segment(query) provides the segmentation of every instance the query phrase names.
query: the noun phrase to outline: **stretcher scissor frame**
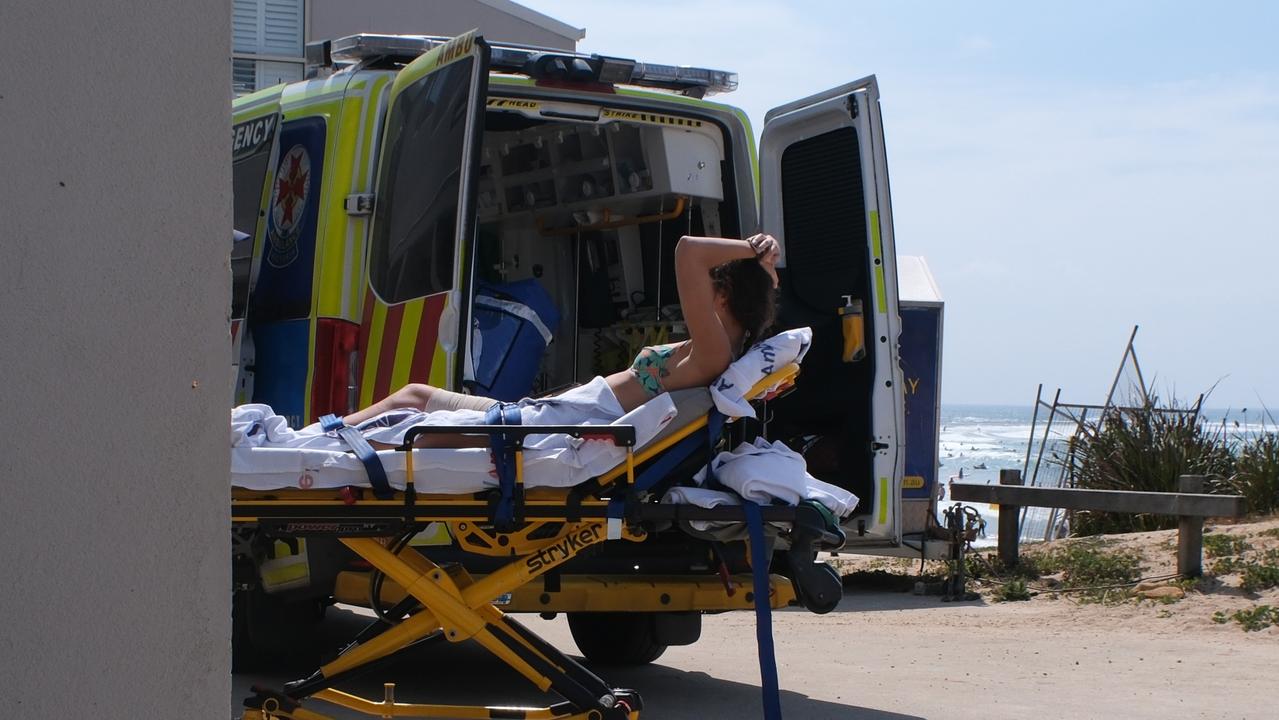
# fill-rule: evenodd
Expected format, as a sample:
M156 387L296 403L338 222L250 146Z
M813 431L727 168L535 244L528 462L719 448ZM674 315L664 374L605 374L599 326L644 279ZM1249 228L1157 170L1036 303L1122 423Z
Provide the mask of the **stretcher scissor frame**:
M256 524L274 536L333 536L406 593L387 615L406 618L394 626L376 623L358 635L340 655L307 678L287 684L281 693L254 687L255 695L245 701L247 720L283 718L310 720L328 717L301 706L302 699L315 698L375 717L636 720L642 707L638 693L611 686L498 609L495 602L606 540L643 542L646 524L658 521L697 520L743 521L741 507L702 508L639 502L635 492L636 466L656 457L709 424L704 415L636 454L633 426L478 426L413 428L397 450L406 452L406 488L381 501L355 489L251 491L233 488L232 524ZM558 693L565 701L542 709L397 703L390 685L382 701L367 700L332 688L334 684L380 665L429 637L441 637L451 643L474 640L541 689ZM514 448L518 527L501 533L491 527L493 503L477 496L443 496L417 493L412 462L415 439L426 433L501 434ZM550 432L610 441L626 449L624 462L593 481L591 495L566 504L565 497L523 492L522 438ZM383 539L424 527L435 520L448 523L455 537L469 537L470 551L510 558L506 565L475 579L461 566L442 567L409 545L389 550ZM790 364L765 378L746 396L760 399L792 384L799 365ZM764 521L795 521L795 507L762 507ZM625 518L619 518L609 499L626 498Z

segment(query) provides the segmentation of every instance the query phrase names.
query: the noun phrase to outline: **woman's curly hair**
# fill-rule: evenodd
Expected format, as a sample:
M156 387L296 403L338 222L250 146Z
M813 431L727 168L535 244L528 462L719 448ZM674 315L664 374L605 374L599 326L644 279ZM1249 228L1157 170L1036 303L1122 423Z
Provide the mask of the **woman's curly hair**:
M745 330L744 346L748 347L759 339L763 333L773 325L776 315L777 300L772 278L756 259L739 259L723 263L710 270L713 288L718 293L722 293L727 300L728 309Z

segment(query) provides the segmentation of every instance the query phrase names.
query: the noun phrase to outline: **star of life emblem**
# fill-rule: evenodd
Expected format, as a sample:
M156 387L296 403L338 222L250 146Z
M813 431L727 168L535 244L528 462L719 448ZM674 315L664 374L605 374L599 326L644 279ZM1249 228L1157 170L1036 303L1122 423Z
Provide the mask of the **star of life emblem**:
M267 260L273 267L282 268L293 262L298 256L298 238L310 188L311 172L310 158L304 146L300 144L293 146L281 159L271 197L271 231L268 235L268 246Z

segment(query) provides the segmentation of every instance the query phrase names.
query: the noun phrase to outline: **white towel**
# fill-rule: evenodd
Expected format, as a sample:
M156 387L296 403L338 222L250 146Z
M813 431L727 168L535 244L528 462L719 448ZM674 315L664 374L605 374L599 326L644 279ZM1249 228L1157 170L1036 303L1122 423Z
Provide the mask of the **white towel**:
M269 405L261 404L248 404L232 408L231 419L231 447L258 447L266 445L304 447L328 444L318 424L297 431L290 427L286 418L275 413Z
M233 411L231 466L233 486L261 490L289 487L324 488L368 484L364 467L335 435L322 432L317 423L295 432L265 406L242 406ZM527 446L524 455L525 484L530 487L564 487L581 483L622 463L627 451L607 441L578 439L560 434L540 436L536 447ZM432 448L413 450L419 491L443 493L477 492L497 485L489 448ZM677 414L669 394L663 394L615 420L615 424L635 427L638 448L648 444ZM366 437L399 444L413 417L427 419L430 424L442 424L438 419L414 410L389 412L358 426ZM582 421L569 416L582 394L567 403L521 406L522 421L527 424L608 424ZM377 452L393 488L405 487L405 453L387 450ZM472 413L470 425L482 421L483 413ZM401 427L398 439L393 435L373 436ZM378 425L379 418L386 418L390 425ZM446 424L457 424L456 417Z
M858 498L848 491L817 479L807 473L805 459L779 441L773 443L759 437L754 444L743 443L733 450L719 453L710 463L717 481L746 499L763 504L779 501L793 506L804 500L814 500L825 506L837 517L843 518L851 513L858 503ZM707 471L704 467L693 479L700 485L706 482Z
M728 417L755 417L755 412L744 396L757 382L789 363L801 361L811 345L812 333L810 328L805 327L785 331L753 346L740 358L733 362L711 386L710 391L716 407Z

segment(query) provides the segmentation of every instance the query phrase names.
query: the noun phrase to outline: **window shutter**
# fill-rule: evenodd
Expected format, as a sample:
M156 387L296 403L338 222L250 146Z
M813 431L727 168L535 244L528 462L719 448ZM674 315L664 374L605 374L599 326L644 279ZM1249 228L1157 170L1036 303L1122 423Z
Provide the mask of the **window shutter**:
M263 21L262 52L268 54L284 55L301 57L303 49L303 0L263 0Z
M262 31L260 19L262 0L233 0L232 11L232 26L233 50L237 52L255 53L260 52Z

